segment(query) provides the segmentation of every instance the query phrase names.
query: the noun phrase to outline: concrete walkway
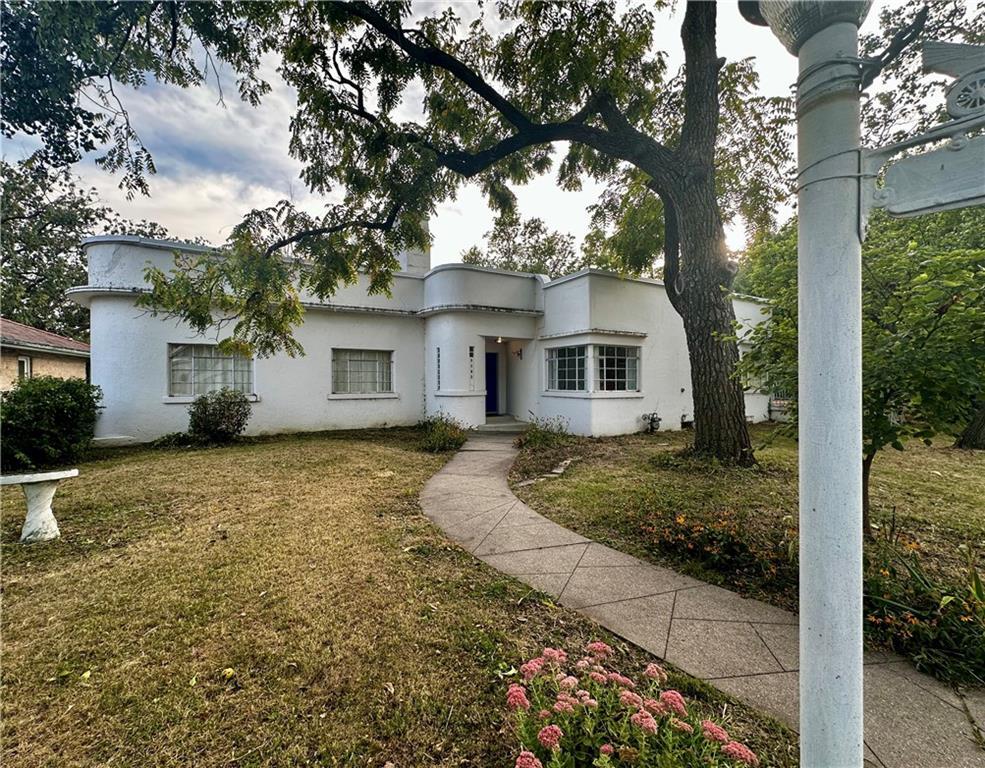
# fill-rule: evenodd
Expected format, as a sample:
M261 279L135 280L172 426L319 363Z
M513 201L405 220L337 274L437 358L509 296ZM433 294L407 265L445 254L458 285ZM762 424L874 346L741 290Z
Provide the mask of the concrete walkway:
M561 604L585 614L618 635L691 674L796 728L798 716L798 631L796 615L643 561L593 542L537 514L512 494L506 477L515 456L512 434L489 433L473 437L451 461L427 483L420 497L424 513L469 552L495 568L557 598ZM979 725L985 724L985 694L977 690L963 699L935 680L916 671L907 660L884 654L867 654L865 672L865 724L868 764L882 768L985 768L985 752L977 743L964 704Z

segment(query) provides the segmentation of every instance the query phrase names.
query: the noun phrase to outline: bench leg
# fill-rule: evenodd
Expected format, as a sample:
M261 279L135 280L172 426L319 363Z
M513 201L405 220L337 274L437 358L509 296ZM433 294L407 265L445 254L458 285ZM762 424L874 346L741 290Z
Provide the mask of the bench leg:
M58 538L60 534L51 506L59 482L58 480L26 484L22 486L25 495L27 506L27 514L20 539L21 543L32 543L46 541Z

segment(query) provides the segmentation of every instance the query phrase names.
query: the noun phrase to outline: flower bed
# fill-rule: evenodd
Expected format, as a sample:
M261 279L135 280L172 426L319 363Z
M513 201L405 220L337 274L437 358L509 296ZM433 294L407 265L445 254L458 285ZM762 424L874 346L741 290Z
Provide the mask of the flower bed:
M661 688L667 681L666 673L657 663L646 666L640 683L612 668L612 648L598 640L586 646L585 655L571 663L565 650L545 648L541 655L520 666L522 681L510 685L505 699L521 746L514 768L604 768L627 765L649 768L677 767L726 768L760 765L757 756L748 747L731 739L725 729L710 720L700 720L689 713L686 699L676 690Z

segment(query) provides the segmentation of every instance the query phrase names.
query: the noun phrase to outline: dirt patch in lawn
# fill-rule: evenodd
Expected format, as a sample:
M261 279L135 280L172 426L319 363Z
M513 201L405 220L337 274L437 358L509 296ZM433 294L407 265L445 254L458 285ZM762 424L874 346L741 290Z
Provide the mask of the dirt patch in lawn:
M131 450L106 452L60 488L54 508L64 535L60 542L22 547L16 541L24 510L19 489L4 489L2 516L4 603L2 705L4 766L168 765L221 766L330 765L500 765L512 763L513 741L504 730L503 693L516 665L546 645L575 649L599 635L619 647L621 668L638 671L648 655L599 631L595 625L480 563L444 538L420 513L416 498L425 481L446 459L419 452L414 429L285 437L210 450ZM681 675L672 681L758 751L769 765L796 765L795 737L774 723Z

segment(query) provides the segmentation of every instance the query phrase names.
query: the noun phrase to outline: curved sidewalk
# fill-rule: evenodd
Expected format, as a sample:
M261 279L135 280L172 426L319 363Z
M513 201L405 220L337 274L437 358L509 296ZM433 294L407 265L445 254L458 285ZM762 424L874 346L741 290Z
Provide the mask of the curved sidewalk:
M798 715L798 634L797 615L640 560L587 539L537 514L513 495L506 476L517 452L512 445L514 435L489 433L474 437L424 487L420 499L424 513L469 552L500 571L558 599L561 604L585 614L609 630L696 677L796 728ZM935 679L917 672L908 661L891 655L866 653L865 700L867 763L882 768L985 768L985 751L975 742L974 729L964 711L965 702L979 726L985 724L985 694L979 691L962 699Z

